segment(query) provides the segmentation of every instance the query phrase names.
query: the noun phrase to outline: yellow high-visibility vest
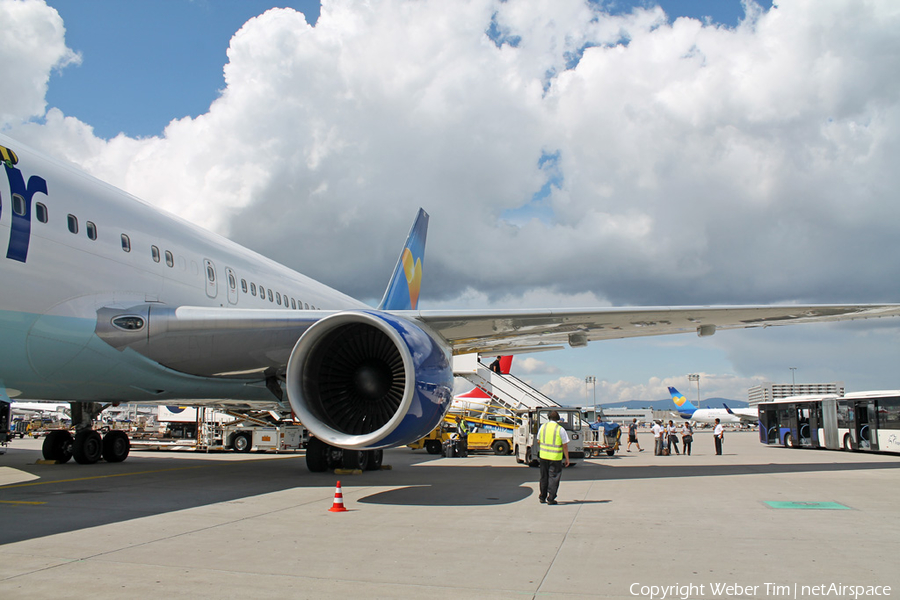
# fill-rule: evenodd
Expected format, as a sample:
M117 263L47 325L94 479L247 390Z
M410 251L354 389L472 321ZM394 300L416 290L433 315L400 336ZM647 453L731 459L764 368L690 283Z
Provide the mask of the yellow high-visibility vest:
M561 461L563 458L563 445L561 433L561 426L557 423L551 421L543 425L539 433L540 451L539 455L541 459L556 461Z

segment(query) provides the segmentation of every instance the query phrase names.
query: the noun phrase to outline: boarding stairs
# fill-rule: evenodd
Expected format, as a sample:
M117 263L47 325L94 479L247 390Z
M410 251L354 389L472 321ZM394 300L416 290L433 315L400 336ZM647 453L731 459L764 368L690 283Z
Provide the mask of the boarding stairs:
M481 362L476 354L454 356L453 361L454 375L464 378L481 389L491 397L494 403L513 414L519 410L546 407L557 407L561 405L511 374L502 374L492 371Z

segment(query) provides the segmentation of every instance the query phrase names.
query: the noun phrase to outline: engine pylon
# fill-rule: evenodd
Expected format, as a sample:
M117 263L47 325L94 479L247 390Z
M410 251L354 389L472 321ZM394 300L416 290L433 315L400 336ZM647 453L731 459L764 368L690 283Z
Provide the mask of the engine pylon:
M337 481L333 503L333 506L329 510L329 512L346 512L347 510L344 506L341 485L340 481Z

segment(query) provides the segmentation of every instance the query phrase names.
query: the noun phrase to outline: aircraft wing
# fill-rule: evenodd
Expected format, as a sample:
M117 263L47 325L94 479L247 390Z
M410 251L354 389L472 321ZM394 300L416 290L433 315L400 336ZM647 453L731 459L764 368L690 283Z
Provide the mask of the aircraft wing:
M722 330L801 323L858 319L900 315L900 304L880 304L876 305L847 305L613 308L474 311L385 311L395 316L422 323L446 341L454 354L501 352L509 354L570 346L577 347L599 340L696 332L703 336ZM296 342L307 329L321 319L342 311L309 311L144 305L127 309L105 308L98 312L97 334L118 350L130 349L177 371L204 376L263 376L283 370ZM110 324L128 315L143 318L149 326L131 332ZM376 312L374 308L358 310Z
M454 354L500 352L515 354L517 350L532 351L543 346L582 346L591 341L695 332L701 336L713 335L714 331L802 323L838 321L900 315L900 304L869 304L865 305L820 305L661 307L480 311L405 311L401 314L422 321L451 344Z

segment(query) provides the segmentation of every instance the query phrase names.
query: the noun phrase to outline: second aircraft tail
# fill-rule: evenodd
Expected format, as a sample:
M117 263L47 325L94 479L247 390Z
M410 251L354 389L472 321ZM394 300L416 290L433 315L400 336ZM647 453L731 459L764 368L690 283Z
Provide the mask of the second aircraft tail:
M680 415L684 418L688 418L698 409L689 400L674 387L668 387L669 392L675 405Z

